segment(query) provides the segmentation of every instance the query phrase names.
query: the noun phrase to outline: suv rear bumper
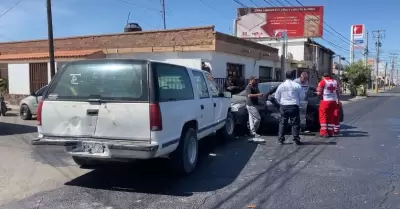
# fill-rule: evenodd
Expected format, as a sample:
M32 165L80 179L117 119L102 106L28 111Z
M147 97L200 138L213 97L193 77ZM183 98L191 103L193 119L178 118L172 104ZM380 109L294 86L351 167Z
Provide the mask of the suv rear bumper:
M67 139L45 138L36 138L31 141L31 145L49 145L56 146L65 147L66 151L73 156L77 156L91 158L116 159L150 159L155 157L158 150L159 146L158 144L152 144L148 142L142 142L125 140L125 141L117 140L119 141L108 140L96 141L92 139ZM92 142L104 144L105 150L103 153L99 153L93 154L88 152L84 152L82 147L82 142Z

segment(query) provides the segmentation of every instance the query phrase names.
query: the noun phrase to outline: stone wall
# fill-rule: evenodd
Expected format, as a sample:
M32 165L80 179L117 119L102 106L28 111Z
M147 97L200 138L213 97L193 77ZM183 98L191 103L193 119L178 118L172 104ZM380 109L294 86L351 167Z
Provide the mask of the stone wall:
M20 101L30 95L13 94L9 94L4 96L6 102L12 105L19 105L19 103Z
M213 45L215 40L214 27L209 25L208 27L202 27L179 29L152 31L131 32L114 34L98 35L74 37L62 38L58 38L54 40L55 50L59 51L98 49L117 48L129 48L152 47L162 47L185 46ZM35 40L33 41L10 42L4 43L0 43L0 54L38 53L39 52L48 52L48 40Z

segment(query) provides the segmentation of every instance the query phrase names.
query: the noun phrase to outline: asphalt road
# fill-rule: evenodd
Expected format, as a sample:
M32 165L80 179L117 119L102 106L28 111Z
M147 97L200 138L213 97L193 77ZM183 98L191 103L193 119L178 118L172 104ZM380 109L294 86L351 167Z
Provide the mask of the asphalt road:
M105 167L93 170L84 170L75 165L62 150L50 147L34 148L28 144L28 139L35 134L34 122L28 122L24 125L15 125L21 120L2 118L2 120L15 120L12 125L6 123L7 129L2 128L0 136L0 202L4 203L0 208L13 208L17 209L34 208L62 209L125 208L145 208L176 209L199 208L203 209L240 208L301 209L339 209L400 208L400 113L398 109L400 102L400 90L396 89L391 92L350 103L344 107L345 120L342 126L342 136L326 140L313 136L303 136L304 146L297 147L291 144L281 146L276 144L276 136L266 136L267 145L257 145L241 139L225 144L217 144L212 138L202 142L199 168L190 177L178 178L169 171L167 160L157 160Z

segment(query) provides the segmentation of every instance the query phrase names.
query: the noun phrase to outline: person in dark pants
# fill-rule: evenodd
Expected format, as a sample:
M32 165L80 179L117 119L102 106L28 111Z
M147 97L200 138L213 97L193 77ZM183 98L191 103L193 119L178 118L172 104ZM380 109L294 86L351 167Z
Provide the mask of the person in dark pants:
M300 100L302 100L304 96L301 86L297 82L293 81L294 75L294 71L290 71L286 72L286 79L283 83L279 85L275 93L275 98L280 104L280 109L281 117L279 127L279 136L278 141L280 144L284 144L285 138L284 134L287 126L288 126L288 120L292 121L292 132L293 140L297 146L303 144L300 140L299 131L300 133Z

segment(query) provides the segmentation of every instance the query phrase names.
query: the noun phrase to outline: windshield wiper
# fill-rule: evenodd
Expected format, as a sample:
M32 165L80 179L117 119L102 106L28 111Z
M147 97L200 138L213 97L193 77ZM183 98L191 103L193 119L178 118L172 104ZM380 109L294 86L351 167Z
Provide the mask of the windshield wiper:
M89 95L88 103L89 102L102 102L101 95Z

